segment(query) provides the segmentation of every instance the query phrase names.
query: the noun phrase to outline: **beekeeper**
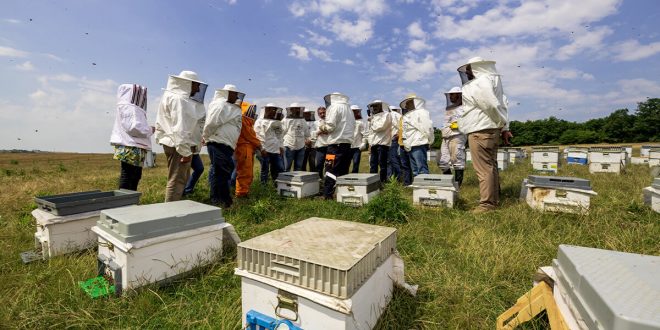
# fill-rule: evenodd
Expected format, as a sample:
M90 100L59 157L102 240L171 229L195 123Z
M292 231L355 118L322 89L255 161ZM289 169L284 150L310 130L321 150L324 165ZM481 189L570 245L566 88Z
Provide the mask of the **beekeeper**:
M155 129L148 125L146 109L147 109L147 88L136 84L123 84L118 87L117 94L117 102L115 120L111 135L110 142L114 149L114 159L119 160L121 165L120 170L119 189L125 189L137 191L137 188L142 175L142 167L148 151L151 150L151 137Z
M311 137L315 141L314 146L316 151L315 160L315 165L320 178L324 178L325 168L325 159L327 151L327 140L328 134L323 134L319 135L319 127L323 125L325 121L326 115L326 106L321 106L317 108L317 112L318 118L315 126L316 130L312 132Z
M438 158L438 165L444 174L452 174L453 167L455 180L461 187L463 179L466 159L465 154L465 147L467 139L466 135L460 132L458 128L458 120L462 114L462 96L460 87L454 87L445 94L446 98L446 108L443 125L441 131L442 135L441 154Z
M307 170L311 172L316 172L316 152L315 145L316 139L317 123L315 119L314 112L312 109L305 108L303 112L303 116L305 120L307 125L307 129L309 133L309 138L305 142L305 150L303 164L303 170Z
M499 203L499 178L496 158L500 137L508 144L512 135L509 131L508 110L505 102L501 78L495 67L495 62L485 60L480 57L474 57L457 69L462 82L462 101L463 113L457 122L459 130L468 137L473 166L479 180L480 194L480 202L478 207L473 210L474 213L481 213L495 209Z
M305 143L310 137L310 133L307 126L307 123L303 117L303 114L305 107L297 103L293 103L288 107L286 109L286 117L282 121L282 127L284 134L283 139L283 143L285 150L285 171L291 171L292 167L296 171L302 171L304 163Z
M387 180L387 165L392 137L392 122L389 110L389 105L381 100L375 100L368 105L370 115L368 119L368 132L370 151L370 173L379 173L380 181L384 184Z
M362 151L367 149L367 134L365 134L365 127L364 122L362 116L362 110L359 106L355 105L351 105L351 109L356 123L354 132L353 137L353 141L351 145L352 161L352 173L359 173L359 170L362 152Z
M326 199L333 199L334 190L337 177L348 174L352 156L350 151L355 127L355 119L348 103L350 99L345 95L335 92L325 96L326 112L325 120L320 123L318 131L318 136L323 136L327 145L327 153L325 159L325 171L324 194Z
M158 108L155 126L155 141L163 146L168 165L168 180L166 188L165 201L176 201L182 198L183 191L189 176L190 164L193 154L198 152L197 148L200 142L195 137L195 130L199 129L200 121L204 121L205 115L204 98L207 86L204 82L200 81L197 74L192 71L182 71L178 76L170 75Z
M392 138L390 147L389 152L387 168L387 177L393 177L397 180L401 180L401 161L400 157L399 152L400 147L398 142L399 138L399 125L401 118L401 109L395 106L390 106L390 114L392 125Z
M261 143L256 135L254 127L256 116L256 105L244 101L241 106L242 114L242 119L241 130L234 155L237 164L236 177L236 197L246 197L249 193L250 187L253 181L254 165L254 155L255 151L261 153Z
M219 204L227 208L231 207L233 202L230 191L230 180L234 167L233 156L242 127L242 112L241 107L245 94L237 90L236 86L227 83L222 89L216 90L213 100L210 104L203 132L203 138L206 142L208 152L211 163L208 177L210 189L210 199L213 204Z
M400 107L407 113L403 116L401 130L402 142L405 149L409 154L413 178L414 177L421 174L429 174L427 159L427 153L434 140L433 124L429 112L425 107L425 100L413 94L411 94L400 103Z
M277 119L282 112L282 108L278 107L272 103L268 103L262 110L261 117L255 125L255 132L257 137L260 141L262 146L261 153L261 181L263 185L267 183L269 170L274 184L278 176L284 169L284 164L282 156L284 152L282 141L283 136L282 121Z

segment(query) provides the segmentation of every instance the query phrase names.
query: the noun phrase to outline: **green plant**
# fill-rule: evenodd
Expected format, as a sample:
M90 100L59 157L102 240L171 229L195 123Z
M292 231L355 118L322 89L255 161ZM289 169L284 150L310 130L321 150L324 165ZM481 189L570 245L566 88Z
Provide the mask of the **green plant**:
M373 222L377 220L382 220L394 222L406 222L414 210L409 199L403 196L403 187L397 182L393 180L386 183L379 195L367 204L367 209L368 219Z

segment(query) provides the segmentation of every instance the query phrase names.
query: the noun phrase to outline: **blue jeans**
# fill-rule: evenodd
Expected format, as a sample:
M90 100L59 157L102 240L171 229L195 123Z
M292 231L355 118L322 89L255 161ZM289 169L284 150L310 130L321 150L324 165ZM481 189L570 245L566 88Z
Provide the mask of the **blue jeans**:
M412 147L409 153L410 157L412 172L414 177L420 174L429 174L427 159L427 153L429 149L429 144L425 145L421 145Z
M387 181L387 163L389 155L389 146L383 145L375 145L371 147L370 164L370 173L379 173L380 181L384 183Z
M183 195L187 195L193 192L196 185L204 170L204 165L199 154L193 154L191 162L191 167L193 171L184 189Z
M238 166L237 161L234 155L232 155L232 159L234 164L234 169L231 174L230 179L230 186L236 187L237 171L238 170L236 170Z
M305 148L304 147L300 149L295 150L288 147L286 147L285 150L286 163L285 166L285 171L290 172L293 164L293 171L302 171L303 169L304 162Z
M211 203L216 204L221 204L225 207L230 207L233 202L230 192L229 184L232 171L234 170L234 163L232 158L234 151L232 148L226 145L217 143L210 142L206 144L211 161L211 165L208 176L210 189L210 195Z
M389 151L389 156L387 166L387 176L389 177L394 176L396 180L400 180L401 174L401 161L399 153L399 149L398 138L392 139L392 142Z
M408 153L402 145L399 151L401 166L401 173L403 184L404 186L408 186L412 184L412 177L413 179L412 173L410 156L409 151Z
M268 180L268 176L269 172L274 183L280 173L284 171L284 163L282 158L279 153L268 153L265 157L260 155L259 157L261 164L261 176L260 174L261 183L265 185Z
M352 173L359 173L360 162L361 160L361 155L362 153L359 148L353 148L351 149L352 155Z

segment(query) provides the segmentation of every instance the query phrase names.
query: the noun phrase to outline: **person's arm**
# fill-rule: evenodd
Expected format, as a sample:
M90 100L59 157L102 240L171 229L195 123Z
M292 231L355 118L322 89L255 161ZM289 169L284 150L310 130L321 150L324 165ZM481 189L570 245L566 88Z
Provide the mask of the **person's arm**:
M229 113L226 103L222 103L218 104L213 102L209 105L209 109L206 116L206 120L203 131L203 138L208 141L211 136L215 135L219 127L223 125L228 119Z
M261 148L261 142L258 138L255 131L254 127L249 125L243 125L243 129L244 137L254 148L259 149Z
M372 123L372 130L375 132L380 132L384 131L389 127L391 127L391 120L389 114L385 112L378 116L373 116Z
M334 109L333 108L330 112L330 108L329 108L326 113L326 117L324 121L322 123L319 128L320 131L324 133L330 133L334 131L338 125L339 120L341 119L338 113L339 112Z
M192 153L191 149L192 145L190 142L192 133L189 128L193 126L193 123L187 123L192 119L184 113L184 108L181 100L173 98L169 104L170 110L170 115L172 127L172 140L177 153L184 157L190 157Z

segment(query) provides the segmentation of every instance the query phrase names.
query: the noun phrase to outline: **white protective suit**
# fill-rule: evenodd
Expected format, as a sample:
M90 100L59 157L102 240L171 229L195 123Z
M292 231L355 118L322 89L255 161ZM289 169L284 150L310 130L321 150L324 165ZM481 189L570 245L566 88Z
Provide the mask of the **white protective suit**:
M392 138L392 122L391 115L389 111L389 105L386 103L379 100L375 100L367 106L370 108L377 106L382 107L380 113L375 113L371 109L371 115L368 121L368 128L369 132L368 135L370 148L371 147L378 145L390 146Z
M178 154L184 157L188 157L192 155L192 147L197 148L201 141L197 140L197 132L206 115L203 100L206 89L206 84L197 80L197 76L194 72L188 71L182 71L179 76L170 75L157 112L155 127L155 134L156 142L160 144L175 148ZM200 83L200 91L191 98L192 85L193 81Z
M118 99L115 120L111 135L110 141L111 145L118 145L135 147L147 150L151 150L151 142L152 130L147 121L146 111L147 105L147 88L139 85L131 84L123 84L118 87L117 98Z
M264 117L265 109L267 107L274 107L281 111L282 109L272 104L267 104L262 110L258 118L255 122L254 129L257 137L260 141L262 145L262 149L269 153L280 154L280 149L284 147L282 141L283 137L282 121L281 121Z
M283 141L283 146L294 150L298 150L304 148L306 140L310 138L310 132L307 123L303 117L294 118L290 117L288 112L289 108L301 108L304 112L304 107L294 102L291 106L287 108L287 114L286 118L282 120L282 128L284 132Z
M469 60L465 65L461 66L458 70L462 80L463 115L458 122L459 129L462 133L467 134L487 129L500 129L504 131L509 129L508 111L504 97L502 84L500 76L496 70L494 61L486 61L479 57L476 57ZM468 64L475 78L468 77L467 70Z
M434 140L434 135L433 124L429 113L425 108L425 100L416 96L412 96L401 102L400 106L403 109L406 103L412 99L413 107L407 110L406 115L403 115L402 136L403 144L405 151L409 151L413 148L411 147L429 144L433 144Z
M324 121L319 122L319 131L325 133L326 137L319 136L318 140L322 138L327 145L347 143L348 144L352 144L355 127L355 121L353 113L348 103L350 98L340 93L332 93L324 97L327 106L326 111L326 117Z
M390 106L390 114L392 126L392 139L393 137L393 140L396 135L398 138L399 130L399 122L401 118L401 109L393 106Z
M238 104L242 103L244 93L237 93L241 95L240 99L232 103L228 101L228 92L237 92L235 85L227 85L222 89L216 89L213 100L209 105L208 113L206 117L206 121L203 132L203 137L206 142L213 142L226 145L235 150L242 126L242 113L241 108Z
M356 122L353 137L353 141L350 148L354 149L356 148L362 150L366 150L366 146L368 142L367 139L366 126L362 119L355 119ZM351 109L354 113L354 119L355 117L355 112L359 110L360 114L362 110L356 105L351 105Z
M309 139L311 143L311 147L315 149L316 145L317 136L316 136L318 128L318 123L314 118L314 111L310 109L305 109L304 113L312 112L312 116L311 120L308 121L306 120L307 129L309 133Z
M461 92L461 87L455 87L445 93L447 104L442 129L442 142L440 150L440 157L437 158L438 166L443 170L447 170L453 167L455 169L465 169L465 147L467 140L467 136L459 131L456 124L463 113L462 103L460 94ZM455 103L451 101L450 94L458 94L458 99Z

